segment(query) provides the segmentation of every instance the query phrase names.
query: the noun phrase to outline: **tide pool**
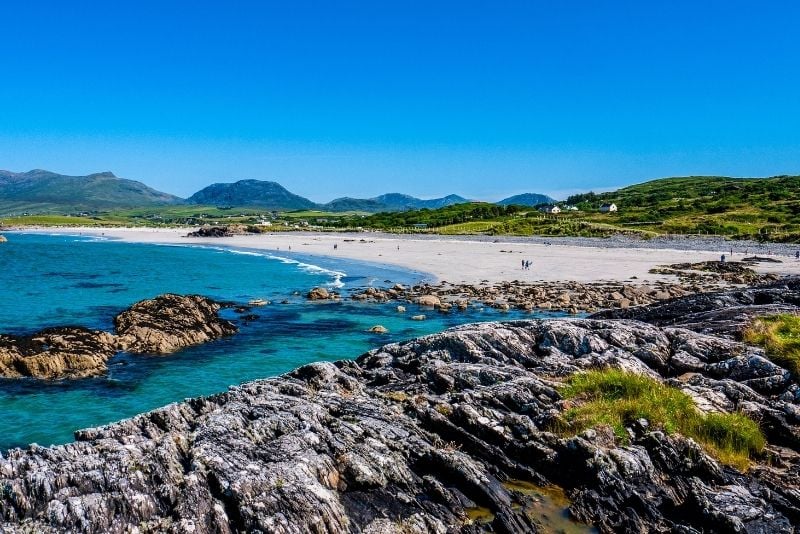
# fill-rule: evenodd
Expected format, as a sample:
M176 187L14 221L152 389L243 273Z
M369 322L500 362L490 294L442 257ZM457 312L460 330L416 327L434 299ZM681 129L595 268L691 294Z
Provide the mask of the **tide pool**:
M469 322L533 317L521 312L502 313L486 309L442 314L408 305L406 314L397 313L395 304L307 302L303 295L313 286L326 286L343 292L356 287L414 283L426 275L385 266L292 254L193 246L171 246L136 244L77 236L8 233L8 242L0 245L0 267L4 275L0 290L0 333L29 333L48 326L75 325L112 330L112 317L135 302L167 292L201 294L220 300L244 304L253 299L267 299L273 303L248 312L258 316L247 321L229 309L222 313L240 327L240 334L166 356L118 355L110 361L108 377L50 382L28 379L0 379L0 449L32 443L43 445L71 442L74 430L105 424L187 398L224 391L228 386L281 374L309 362L353 358L385 343L404 340ZM378 323L389 329L389 334L374 334L367 330ZM427 321L410 320L415 313L426 313Z

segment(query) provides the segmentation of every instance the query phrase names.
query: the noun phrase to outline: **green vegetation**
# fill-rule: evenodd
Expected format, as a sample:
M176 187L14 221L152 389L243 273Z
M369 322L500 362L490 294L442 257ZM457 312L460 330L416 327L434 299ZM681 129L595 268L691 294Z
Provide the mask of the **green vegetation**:
M800 377L800 316L788 314L781 314L756 318L744 332L743 338L746 342L764 347L770 359L776 364L789 370L796 377Z
M646 419L651 426L663 429L667 434L678 433L695 440L720 461L743 470L747 468L750 457L761 452L766 442L757 423L741 413L721 414L717 413L703 414L698 411L691 397L677 389L665 385L649 377L614 369L575 374L560 391L566 399L572 399L577 404L564 412L561 430L565 433L575 433L600 425L606 425L612 428L619 441L626 443L629 437L624 427L639 419Z
M182 202L179 198L150 188L140 182L119 178L110 173L98 173L85 176L68 176L42 170L35 170L23 173L13 173L6 171L0 171L0 187L2 191L0 202L0 214L42 213L53 214L67 214L73 212L102 209L107 210L133 206L168 205Z
M416 225L424 225L426 229L433 229L474 222L501 222L511 217L519 216L525 208L518 206L500 206L495 204L482 202L472 202L452 205L436 209L425 209L397 212L389 212L379 213L367 216L351 217L343 217L337 221L336 226L357 227L385 230L412 228Z
M368 214L367 209L347 212L311 209L274 213L262 207L225 208L196 205L161 205L135 209L117 209L84 213L63 211L51 219L17 217L2 221L10 225L39 224L170 226L212 224L257 224L261 219L269 218L273 224L269 231L292 230L297 226L331 230L377 230L401 233L418 233L561 236L604 237L623 234L647 238L664 234L722 235L730 238L782 242L800 242L800 176L747 179L714 177L667 178L623 188L613 192L576 194L560 204L564 210L557 214L545 214L530 206L504 205L481 202L467 202L440 207ZM379 199L411 205L417 200L403 195L385 195ZM599 213L599 206L605 203L615 203L619 212ZM14 205L13 213L35 212L37 206ZM448 197L424 202L433 203L458 200ZM339 199L340 208L352 199ZM70 212L73 217L68 220L59 218ZM363 204L351 203L354 208Z
M565 201L590 215L589 220L602 220L624 228L643 228L663 234L717 234L739 239L744 238L773 241L793 242L800 240L800 176L781 176L769 178L685 177L660 179L606 193L589 193L571 196ZM602 203L616 203L620 212L608 214L596 213Z

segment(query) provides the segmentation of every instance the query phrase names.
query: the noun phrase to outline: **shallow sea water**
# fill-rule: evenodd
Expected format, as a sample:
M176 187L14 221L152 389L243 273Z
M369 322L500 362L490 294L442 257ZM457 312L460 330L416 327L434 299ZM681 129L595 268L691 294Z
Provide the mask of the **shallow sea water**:
M0 289L0 333L29 333L48 326L75 325L112 330L112 317L136 301L167 292L200 294L221 300L245 303L255 298L273 301L270 305L251 309L258 317L246 323L230 309L222 313L240 326L240 334L166 356L120 354L111 360L107 377L48 382L28 379L0 379L0 449L32 443L43 445L71 442L74 430L105 424L187 398L224 391L228 386L281 374L307 363L352 358L386 343L404 340L469 322L543 316L520 312L503 313L487 309L441 314L408 305L406 314L398 314L394 304L307 302L302 295L317 284L342 291L358 287L416 282L425 275L384 266L317 257L208 247L135 244L77 236L8 233L8 242L0 245L0 270L4 277ZM367 331L378 323L390 331L381 335ZM416 313L426 313L427 321L414 321L409 318Z

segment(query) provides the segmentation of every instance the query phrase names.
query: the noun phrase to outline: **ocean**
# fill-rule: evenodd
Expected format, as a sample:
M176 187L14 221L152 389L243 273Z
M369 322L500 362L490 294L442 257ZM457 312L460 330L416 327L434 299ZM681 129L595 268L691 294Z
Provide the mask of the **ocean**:
M281 252L227 249L216 247L137 244L84 236L7 233L8 242L0 245L0 267L4 276L0 289L0 332L15 334L30 333L45 327L75 325L112 331L112 317L137 301L165 293L201 294L216 299L244 304L253 299L266 299L273 303L250 311L257 317L245 322L233 310L225 309L222 314L239 325L240 334L165 356L119 354L110 361L108 376L75 380L45 381L30 379L0 379L0 447L59 444L71 441L75 430L109 423L189 397L212 394L247 381L279 375L309 362L353 358L380 345L433 333L467 322L532 317L531 313L473 309L447 314L424 311L409 303L405 315L396 312L397 303L308 302L303 295L315 285L344 292L357 287L415 283L426 275L387 266ZM368 329L378 323L389 329L387 334L372 334ZM429 319L420 322L409 319L416 313L425 313Z

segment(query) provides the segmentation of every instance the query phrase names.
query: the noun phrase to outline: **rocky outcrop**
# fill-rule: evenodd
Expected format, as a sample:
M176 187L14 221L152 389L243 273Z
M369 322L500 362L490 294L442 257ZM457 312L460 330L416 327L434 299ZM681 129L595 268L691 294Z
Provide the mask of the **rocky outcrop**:
M758 274L751 266L762 261L771 261L766 258L745 258L742 262L724 261L706 261L702 262L673 264L654 268L649 271L653 274L676 275L682 282L688 284L692 283L715 284L751 285L770 282L778 279L778 275L772 274Z
M0 376L12 378L25 377L32 377L49 379L58 378L81 378L105 373L107 360L117 352L116 338L113 334L76 327L62 327L47 329L30 336L17 336L0 334Z
M605 310L590 316L599 319L629 319L642 321L661 326L678 326L699 332L737 338L741 332L756 316L768 314L785 313L795 313L800 307L800 278L789 278L770 284L736 290L692 295L647 306L622 310Z
M7 531L142 532L480 532L536 532L543 517L531 511L531 497L517 488L557 485L565 489L572 516L605 532L790 532L800 521L799 461L800 390L787 372L766 360L761 351L732 340L632 321L574 319L476 324L377 349L353 361L309 364L281 377L249 383L219 395L178 403L113 425L76 432L77 442L62 446L10 450L0 461L0 529ZM551 434L552 422L566 406L556 389L563 377L595 367L618 367L666 380L690 394L703 410L740 411L759 417L769 439L768 460L745 473L720 465L691 440L665 433L640 420L629 427L630 444L623 446L603 430L589 430L578 436Z
M658 282L650 284L617 283L543 282L533 283L515 281L492 284L452 284L445 282L407 287L398 284L388 289L371 287L351 293L352 300L380 302L395 301L407 302L435 308L445 313L455 308L463 310L471 306L485 306L503 310L516 309L528 310L541 309L564 310L572 313L589 312L605 308L625 308L648 304L694 293L716 289L722 286L703 284L684 285L665 282Z
M308 292L307 297L310 300L324 300L329 298L329 293L327 289L320 287L316 287Z
M6 238L2 235L0 235L0 243L2 243L7 242L7 238Z
M307 300L337 300L341 297L336 292L330 291L323 287L315 287L308 292L306 296Z
M237 330L234 324L219 317L220 304L203 296L195 295L186 296L173 294L165 294L150 300L141 301L115 317L114 323L120 347L124 350L136 353L144 353L167 354L188 346L200 344L226 336L234 334Z
M166 354L188 346L202 343L235 333L237 329L234 324L219 317L220 304L201 296L186 296L168 294L137 303L114 319L116 333L89 330L81 327L68 327L50 328L29 336L0 335L0 376L9 378L28 377L47 379L79 378L104 375L107 371L107 361L118 352Z
M254 225L233 224L231 225L209 226L204 226L194 231L187 234L187 237L206 238L213 238L230 237L236 235L242 235L262 232L262 228Z

